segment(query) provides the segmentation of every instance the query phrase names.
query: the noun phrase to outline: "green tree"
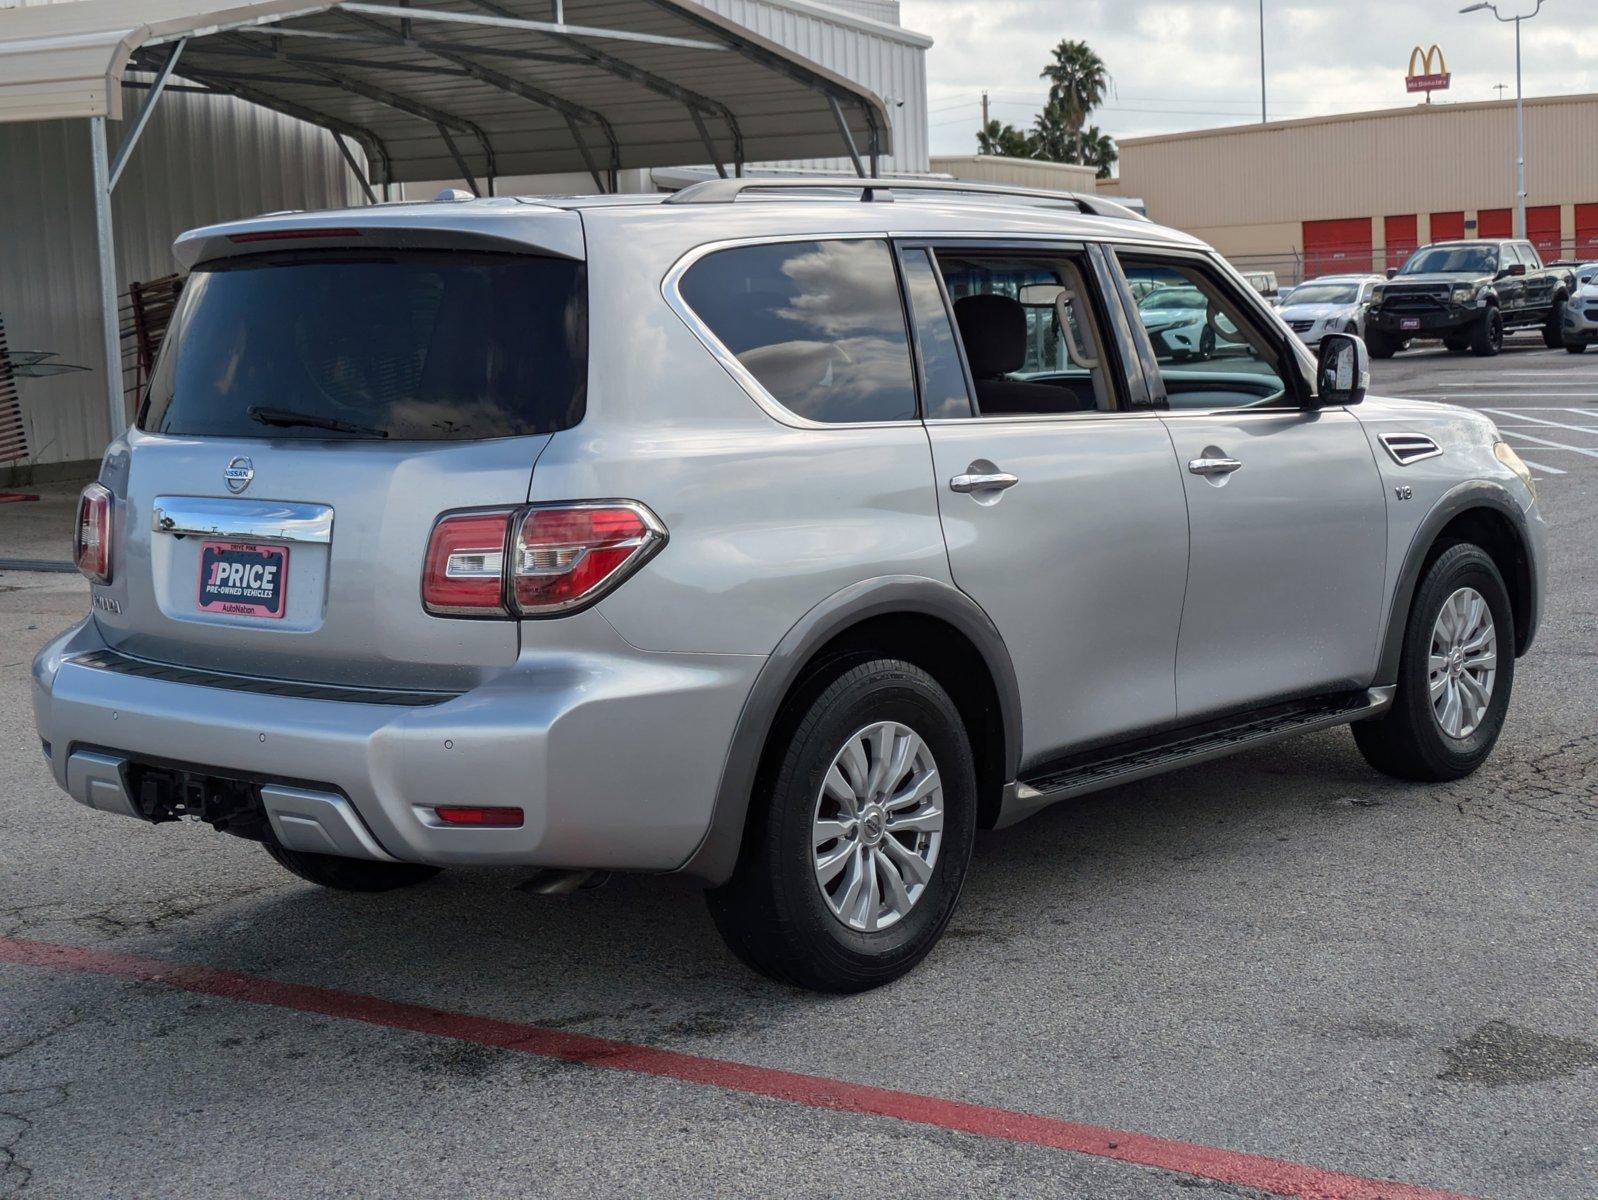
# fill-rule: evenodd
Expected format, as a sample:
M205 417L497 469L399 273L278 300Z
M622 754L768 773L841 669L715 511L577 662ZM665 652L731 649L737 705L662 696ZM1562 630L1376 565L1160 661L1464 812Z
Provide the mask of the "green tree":
M1034 157L1047 161L1058 162L1076 161L1073 154L1077 137L1070 127L1067 115L1061 106L1051 99L1036 116L1032 132L1034 147Z
M1059 108L1066 128L1073 137L1081 132L1089 114L1103 102L1113 83L1104 63L1088 44L1080 41L1063 40L1054 47L1052 60L1039 75L1050 82L1050 104Z
M1079 134L1075 148L1076 154L1070 161L1097 168L1097 178L1110 178L1112 165L1118 160L1118 150L1113 138L1101 131L1096 125L1092 125Z
M1035 157L1036 146L1032 137L1010 125L991 119L978 133L979 154L1023 158Z

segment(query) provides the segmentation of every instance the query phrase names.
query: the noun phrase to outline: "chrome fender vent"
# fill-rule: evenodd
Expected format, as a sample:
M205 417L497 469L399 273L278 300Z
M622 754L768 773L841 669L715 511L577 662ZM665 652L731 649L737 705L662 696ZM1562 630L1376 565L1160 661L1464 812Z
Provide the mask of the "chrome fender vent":
M1404 433L1379 434L1379 439L1390 456L1397 464L1406 466L1420 461L1442 455L1443 451L1434 440L1424 434Z

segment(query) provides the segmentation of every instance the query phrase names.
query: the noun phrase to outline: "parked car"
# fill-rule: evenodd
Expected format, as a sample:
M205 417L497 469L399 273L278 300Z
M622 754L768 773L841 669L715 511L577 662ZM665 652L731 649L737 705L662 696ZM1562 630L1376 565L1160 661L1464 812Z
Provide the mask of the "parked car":
M1305 282L1284 295L1278 310L1282 317L1307 345L1317 346L1325 333L1338 332L1364 336L1366 315L1374 287L1383 282L1383 277L1375 275L1340 275L1322 277Z
M90 582L91 611L33 662L37 730L54 780L83 805L147 822L194 820L254 841L302 880L362 893L421 883L445 867L525 867L532 890L565 890L618 871L676 873L706 884L713 920L740 958L768 975L812 988L854 992L903 975L936 944L960 897L978 828L1010 825L1056 802L1313 730L1348 724L1369 763L1398 778L1442 781L1474 772L1492 752L1543 603L1544 533L1528 469L1478 412L1366 395L1368 359L1357 337L1326 334L1317 361L1211 248L1091 197L1076 212L940 196L936 184L839 184L832 198L786 192L783 180L702 182L669 198L492 199L272 215L192 231L175 244L189 278L146 397L80 499L75 560ZM1200 294L1219 356L1189 360L1144 322L1162 310L1130 299L1139 284ZM921 204L880 204L888 186L930 194Z
M1563 342L1567 351L1573 354L1583 354L1588 346L1598 341L1598 263L1588 263L1576 268L1577 288L1564 310Z
M1278 303L1280 295L1278 277L1274 271L1244 270L1242 276L1246 282L1268 302L1274 306Z
M1440 338L1451 352L1490 356L1500 352L1506 330L1540 329L1549 349L1563 346L1564 307L1574 288L1574 274L1565 268L1545 268L1530 241L1477 241L1439 242L1416 250L1393 278L1375 289L1367 319L1367 341L1373 357L1390 358L1406 340Z
M1158 286L1148 291L1138 305L1140 317L1147 333L1159 351L1179 361L1211 358L1215 353L1217 337L1215 329L1208 319L1208 300L1201 290L1184 284L1174 286Z

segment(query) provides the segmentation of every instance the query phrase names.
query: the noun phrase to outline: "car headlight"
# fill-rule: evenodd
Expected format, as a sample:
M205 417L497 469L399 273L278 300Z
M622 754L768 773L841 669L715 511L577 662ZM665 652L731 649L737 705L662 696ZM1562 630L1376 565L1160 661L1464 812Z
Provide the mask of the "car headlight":
M1513 472L1526 486L1535 500L1536 496L1536 489L1531 471L1513 448L1504 440L1497 440L1494 444L1494 453L1496 458Z
M1371 307L1379 306L1382 302L1385 296L1385 285L1376 285L1372 290L1370 300Z
M1467 304L1476 300L1478 293L1478 288L1474 285L1455 286L1452 294L1454 304Z

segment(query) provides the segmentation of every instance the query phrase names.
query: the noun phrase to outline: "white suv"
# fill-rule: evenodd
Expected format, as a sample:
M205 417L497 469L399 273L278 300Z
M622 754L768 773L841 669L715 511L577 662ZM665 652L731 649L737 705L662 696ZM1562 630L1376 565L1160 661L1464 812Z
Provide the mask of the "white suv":
M1324 338L1318 364L1238 274L1198 241L1092 199L878 182L791 185L748 179L704 183L673 196L469 201L274 216L195 231L176 244L189 277L148 396L80 503L77 561L92 583L92 612L34 662L37 723L54 778L81 803L151 822L191 818L257 841L297 876L335 887L376 891L467 864L522 864L553 890L619 871L684 873L707 884L714 918L739 956L763 972L819 989L869 988L905 972L935 944L957 902L977 829L1014 822L1054 802L1289 735L1346 723L1377 768L1412 779L1454 779L1485 760L1503 724L1514 668L1538 626L1544 530L1526 469L1485 418L1456 407L1367 399L1364 346L1344 333ZM1201 296L1202 357L1149 333L1134 294L1175 287Z

